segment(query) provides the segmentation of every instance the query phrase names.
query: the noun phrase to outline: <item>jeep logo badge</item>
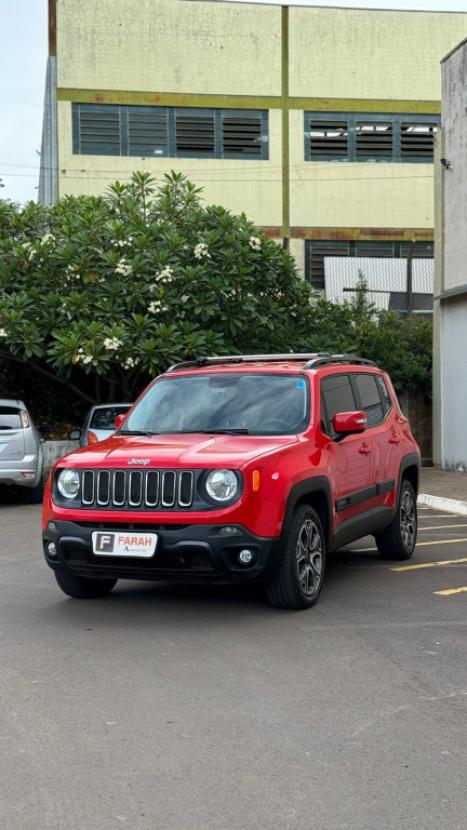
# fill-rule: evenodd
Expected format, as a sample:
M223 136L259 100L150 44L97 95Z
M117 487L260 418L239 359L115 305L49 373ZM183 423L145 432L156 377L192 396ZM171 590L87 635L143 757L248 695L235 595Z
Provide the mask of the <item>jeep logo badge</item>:
M132 458L128 461L128 465L132 465L145 466L149 464L151 459L147 458Z

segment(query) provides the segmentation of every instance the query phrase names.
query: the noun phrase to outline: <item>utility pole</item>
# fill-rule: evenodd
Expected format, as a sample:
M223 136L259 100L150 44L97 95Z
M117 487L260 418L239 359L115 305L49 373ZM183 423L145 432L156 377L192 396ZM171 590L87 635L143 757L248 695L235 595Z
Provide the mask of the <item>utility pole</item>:
M407 300L406 305L407 316L411 316L413 312L413 260L415 240L412 239L408 247L406 271L406 296Z

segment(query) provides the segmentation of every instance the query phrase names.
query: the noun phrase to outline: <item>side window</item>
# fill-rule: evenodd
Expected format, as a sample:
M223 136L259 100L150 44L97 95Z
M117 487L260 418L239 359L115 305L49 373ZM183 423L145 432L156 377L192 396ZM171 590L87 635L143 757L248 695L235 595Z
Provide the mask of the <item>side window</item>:
M353 376L360 401L362 410L364 411L367 418L367 426L372 427L382 422L386 414L379 391L376 380L376 376L372 374L360 374Z
M376 376L376 381L382 398L385 415L388 413L392 405L389 393L385 381L382 376Z
M327 377L321 381L321 393L326 412L328 424L328 432L333 435L332 422L334 415L340 412L354 411L356 407L355 401L349 377L350 376L341 374ZM323 412L320 420L327 422Z

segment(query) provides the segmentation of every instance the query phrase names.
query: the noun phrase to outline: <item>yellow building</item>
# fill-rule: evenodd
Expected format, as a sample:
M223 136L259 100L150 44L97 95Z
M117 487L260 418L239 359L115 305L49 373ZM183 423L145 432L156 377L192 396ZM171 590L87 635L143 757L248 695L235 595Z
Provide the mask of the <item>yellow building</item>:
M467 14L258 5L182 0L49 0L49 52L40 191L40 200L47 203L64 194L101 193L115 178L124 179L134 170L148 170L157 178L175 168L204 188L205 199L248 214L270 237L286 240L302 269L316 287L323 287L323 255L402 256L409 240L417 240L415 256L433 256L433 140L440 114L440 59L467 34Z

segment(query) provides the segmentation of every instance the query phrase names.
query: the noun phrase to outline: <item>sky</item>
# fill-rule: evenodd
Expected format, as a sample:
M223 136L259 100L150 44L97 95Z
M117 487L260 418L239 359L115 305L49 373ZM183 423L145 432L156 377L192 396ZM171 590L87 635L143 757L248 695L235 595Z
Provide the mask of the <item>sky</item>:
M38 174L47 50L47 0L0 0L0 103L2 116L0 120L0 198L7 198L21 202L37 198ZM335 0L331 3L324 0L296 0L288 5L301 5L378 8L431 11L467 11L467 0L373 0ZM259 3L265 2L280 5L283 0L253 0ZM246 0L226 0L230 2L243 2ZM99 2L99 0L87 0L87 2Z

